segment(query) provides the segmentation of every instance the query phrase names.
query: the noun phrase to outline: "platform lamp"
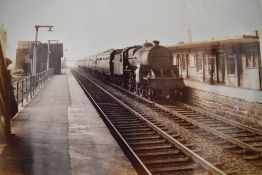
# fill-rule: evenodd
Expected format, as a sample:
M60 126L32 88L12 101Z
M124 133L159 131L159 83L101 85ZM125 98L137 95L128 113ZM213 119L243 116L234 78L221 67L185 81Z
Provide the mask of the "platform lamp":
M37 43L38 33L38 29L42 27L43 28L49 28L48 32L49 31L52 31L52 28L55 26L49 25L35 25L36 32L34 46L33 54L32 67L32 74L35 75L36 75L36 71L37 55Z
M50 43L54 41L54 42L58 43L59 40L48 40L48 49L47 62L47 72L49 69L50 55L51 51L50 50Z

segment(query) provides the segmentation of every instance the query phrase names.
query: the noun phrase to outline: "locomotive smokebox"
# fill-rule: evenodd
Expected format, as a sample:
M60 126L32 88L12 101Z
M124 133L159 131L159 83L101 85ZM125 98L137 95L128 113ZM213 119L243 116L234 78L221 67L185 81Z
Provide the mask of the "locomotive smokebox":
M140 49L134 54L136 64L139 64L143 66L149 66L153 71L157 77L159 77L164 73L167 71L169 71L172 65L173 59L172 53L166 48L162 46L159 45L159 41L155 40L153 41L154 45L151 44L153 43L146 43L142 46L144 47Z

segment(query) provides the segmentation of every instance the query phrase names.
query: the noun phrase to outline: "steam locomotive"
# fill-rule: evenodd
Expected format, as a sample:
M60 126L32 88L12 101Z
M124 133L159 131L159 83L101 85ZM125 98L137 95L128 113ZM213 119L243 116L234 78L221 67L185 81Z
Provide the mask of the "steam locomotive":
M166 47L159 45L159 41L154 40L153 44L149 42L144 43L142 47L138 45L121 49L110 49L106 51L89 57L78 61L78 67L92 72L100 77L105 80L109 80L114 82L129 90L130 91L153 100L158 98L173 99L182 95L185 85L182 78L179 75L179 70L177 65L173 65L173 58L172 54Z

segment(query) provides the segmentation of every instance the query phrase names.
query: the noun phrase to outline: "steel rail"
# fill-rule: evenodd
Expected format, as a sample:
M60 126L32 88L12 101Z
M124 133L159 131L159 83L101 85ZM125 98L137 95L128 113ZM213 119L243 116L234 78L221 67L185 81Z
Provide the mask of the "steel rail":
M218 115L210 113L211 112L205 111L203 110L193 106L185 104L185 103L180 102L180 104L184 106L185 107L197 112L208 115L208 117L214 118L221 121L228 122L228 123L238 127L245 130L256 133L262 135L262 130L258 129L243 125L243 124L233 121L229 119L224 118Z
M235 144L243 148L249 149L257 153L259 153L260 156L262 156L262 150L261 150L241 141L223 133L218 131L218 130L212 128L193 119L191 119L187 117L184 115L180 114L177 112L173 110L158 104L155 104L155 106L163 110L173 114L177 117L182 119L195 125L206 130L211 133L218 136Z
M170 143L174 144L177 148L183 152L188 156L192 158L195 162L199 163L202 167L216 175L227 175L223 171L214 166L209 162L204 159L200 156L192 151L181 143L168 134L164 131L158 127L142 116L134 110L125 104L117 98L104 89L93 81L80 72L79 73L97 86L108 95L120 104L131 112L136 116L146 123L148 125L163 137L169 141Z
M129 145L118 131L106 115L100 107L96 102L92 96L81 82L77 77L75 74L74 76L84 91L86 95L87 95L91 102L97 110L102 117L101 117L106 124L117 141L122 147L121 147L123 150L128 156L128 157L135 167L139 173L139 174L146 175L152 175L151 173L146 167L143 163L135 153ZM78 72L79 73L86 78L82 73ZM96 86L101 87L99 86L93 82ZM91 80L89 79L89 81L93 81ZM124 146L124 150L123 148Z
M135 96L141 100L154 106L162 110L172 114L179 118L199 127L215 135L239 146L245 149L248 149L253 151L259 154L259 156L262 156L262 150L241 141L219 131L197 121L177 112L162 105L148 100L143 97L141 97L120 87L111 83L110 85L111 85L128 93ZM225 122L226 120L230 125L231 123L232 122L235 127L240 127L238 128L244 129L248 131L258 133L256 134L261 134L262 131L258 129L248 127L233 121L227 119L221 118L223 117L218 116L218 118ZM202 110L195 108L194 107L195 110L200 112ZM184 104L184 105L189 107L190 108L192 107L189 105ZM205 113L209 114L208 112L203 112L201 113ZM218 115L211 114L216 117Z

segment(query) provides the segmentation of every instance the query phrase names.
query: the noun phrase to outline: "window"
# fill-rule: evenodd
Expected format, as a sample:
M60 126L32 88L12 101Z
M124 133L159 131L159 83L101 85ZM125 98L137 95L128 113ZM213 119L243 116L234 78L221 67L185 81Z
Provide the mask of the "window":
M184 54L181 59L183 60L181 60L182 62L182 70L186 70L186 56Z
M190 67L196 67L196 59L195 55L191 55L193 54L189 55L189 63Z
M196 56L196 70L197 72L202 71L202 59L203 59L198 53Z
M177 57L178 59L177 55L174 54L173 57L173 63L171 64L176 65L177 65Z
M226 60L227 64L227 74L235 74L235 56L228 56Z
M246 67L250 68L253 67L253 61L252 54L247 54L246 57Z
M254 68L258 66L258 55L251 52L247 54L246 55L246 67L249 68Z

